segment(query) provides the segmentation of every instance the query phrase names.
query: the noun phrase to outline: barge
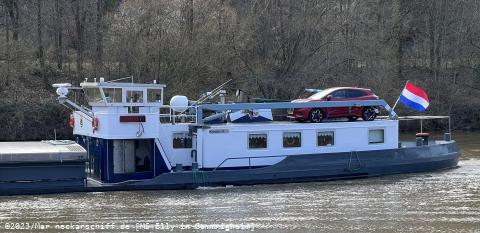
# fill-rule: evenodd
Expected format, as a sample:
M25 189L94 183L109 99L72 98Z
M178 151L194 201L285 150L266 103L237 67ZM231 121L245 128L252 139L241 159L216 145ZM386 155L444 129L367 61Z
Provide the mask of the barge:
M448 132L442 140L432 140L420 137L410 142L399 141L399 118L394 111L384 100L307 102L303 103L282 102L262 103L225 103L225 90L218 88L196 101L190 101L184 96L174 96L168 105L163 103L165 85L154 83L146 84L107 82L102 78L98 81L82 82L79 87L73 87L69 84L55 84L59 102L73 110L70 119L76 146L83 148L83 155L74 162L86 172L78 174L78 168L71 170L76 183L60 187L50 186L40 189L41 183L20 188L3 185L7 183L21 183L23 179L5 180L5 159L0 160L0 195L67 192L74 191L93 191L187 189L208 186L244 185L360 178L403 173L424 172L456 167L460 154L459 148ZM273 121L271 109L316 108L342 107L348 108L369 106L381 107L389 114L385 118L368 121L329 121L321 123L301 123L290 121ZM68 98L68 93L79 90L84 93L89 106L82 106ZM212 100L216 95L220 97L220 103L204 103L204 99ZM78 183L78 175L83 180L82 184Z

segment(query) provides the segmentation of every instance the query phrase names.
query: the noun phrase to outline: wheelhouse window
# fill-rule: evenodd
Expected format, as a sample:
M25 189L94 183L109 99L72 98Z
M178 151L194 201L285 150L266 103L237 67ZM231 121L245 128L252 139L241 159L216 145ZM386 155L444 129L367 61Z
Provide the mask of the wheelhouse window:
M118 103L122 102L122 89L120 88L105 88L103 89L107 104L108 103Z
M148 102L160 102L162 100L162 96L161 89L147 89L147 98Z
M248 137L249 144L249 149L263 149L267 148L267 134L249 134Z
M100 93L100 89L97 87L95 88L85 88L84 91L86 97L89 103L98 103L103 102L103 101L102 97Z
M375 144L384 143L384 129L372 129L374 130L369 130L369 144Z
M132 103L142 103L143 101L143 91L132 91L129 90L125 93L127 93L127 102Z
M317 145L320 146L333 146L335 142L334 137L334 131L320 131L322 132L317 132Z
M301 147L301 133L299 132L287 132L283 133L283 147L286 148L290 148Z
M172 138L173 148L177 149L188 148L192 148L192 137L187 133L174 133Z

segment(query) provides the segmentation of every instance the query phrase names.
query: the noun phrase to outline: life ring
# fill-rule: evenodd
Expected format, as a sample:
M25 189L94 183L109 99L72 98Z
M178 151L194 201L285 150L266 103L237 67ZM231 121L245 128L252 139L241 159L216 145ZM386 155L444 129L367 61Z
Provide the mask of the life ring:
M92 128L93 130L97 130L99 126L99 119L97 117L93 117L92 122Z
M75 120L74 115L72 112L69 117L69 126L72 128L74 128L75 124Z

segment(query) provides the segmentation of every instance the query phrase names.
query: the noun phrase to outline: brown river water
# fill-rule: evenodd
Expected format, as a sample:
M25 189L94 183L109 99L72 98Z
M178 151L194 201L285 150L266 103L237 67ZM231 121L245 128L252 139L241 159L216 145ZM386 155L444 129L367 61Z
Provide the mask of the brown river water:
M462 157L458 168L434 172L340 181L234 187L216 188L204 188L196 190L162 191L142 191L95 193L77 193L48 195L0 197L0 232L166 232L205 232L220 231L241 232L245 231L264 232L480 232L480 132L469 133L453 133L453 139L457 140L462 150Z

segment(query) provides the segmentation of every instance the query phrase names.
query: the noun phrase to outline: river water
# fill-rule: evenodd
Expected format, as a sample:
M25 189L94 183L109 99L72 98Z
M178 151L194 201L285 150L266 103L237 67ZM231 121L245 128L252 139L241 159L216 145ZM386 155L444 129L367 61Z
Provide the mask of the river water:
M219 231L302 232L480 232L480 133L454 133L453 138L458 141L462 151L462 157L458 168L435 172L341 181L217 188L205 188L196 190L119 192L101 193L79 193L55 195L0 197L0 232L24 232L27 227L34 228L33 232L136 232L192 231L199 232L211 232L214 228Z

